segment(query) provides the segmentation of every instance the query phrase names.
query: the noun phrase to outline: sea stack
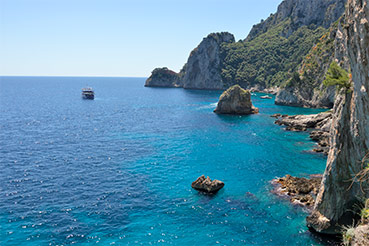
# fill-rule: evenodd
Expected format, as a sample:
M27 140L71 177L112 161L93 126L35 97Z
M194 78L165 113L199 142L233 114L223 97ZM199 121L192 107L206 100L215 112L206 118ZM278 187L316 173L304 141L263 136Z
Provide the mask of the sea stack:
M259 112L258 108L254 107L251 100L251 94L249 91L242 88L238 85L234 85L228 89L220 95L219 101L216 108L213 112L220 114L246 115L250 114L254 114Z
M216 180L211 180L208 176L206 179L204 175L202 175L193 182L191 186L195 189L201 191L208 193L215 193L224 187L224 183L222 181Z

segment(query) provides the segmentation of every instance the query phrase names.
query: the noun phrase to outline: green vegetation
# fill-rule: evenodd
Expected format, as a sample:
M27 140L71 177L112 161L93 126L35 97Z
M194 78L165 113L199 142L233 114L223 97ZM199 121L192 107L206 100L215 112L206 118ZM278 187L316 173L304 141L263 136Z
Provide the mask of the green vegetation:
M337 22L325 34L320 37L318 42L312 46L308 54L304 57L303 61L300 66L299 72L301 79L299 85L302 85L306 87L317 88L321 85L324 76L329 64L333 58L334 54L334 40L335 32L337 28ZM293 84L293 78L286 83L285 87L296 86L296 84Z
M222 57L222 69L221 74L226 87L236 83L243 87L247 87L251 84L260 84L268 87L273 86L278 86L286 82L294 73L298 66L314 44L318 42L320 37L328 31L324 28L313 25L301 27L290 35L293 25L292 20L288 19L273 26L269 27L268 31L257 36L249 41L241 41L230 44L223 44L221 53ZM293 76L296 80L298 76Z
M345 70L339 66L336 62L332 62L329 68L325 77L325 80L322 82L327 86L336 85L339 91L340 90L344 88L348 93L350 91L351 85L350 74Z

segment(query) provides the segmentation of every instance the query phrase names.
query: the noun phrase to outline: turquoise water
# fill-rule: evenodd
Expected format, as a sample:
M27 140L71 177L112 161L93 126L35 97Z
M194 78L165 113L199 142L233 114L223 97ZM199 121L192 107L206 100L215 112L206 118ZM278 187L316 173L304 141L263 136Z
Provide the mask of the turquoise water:
M260 94L253 96L254 105L260 109L260 114L247 116L221 116L213 113L220 91L197 91L178 89L144 88L144 78L7 77L0 77L0 223L0 245L7 245L137 245L164 244L187 245L322 245L321 241L305 228L305 211L272 194L269 180L287 174L303 176L324 172L325 157L310 152L314 144L306 133L288 132L276 125L270 115L275 113L292 114L305 114L319 112L319 110L277 106L270 100L259 99ZM226 186L214 196L207 196L192 190L189 184L202 174L224 181ZM96 97L95 101L81 100L80 91L86 84L95 88Z

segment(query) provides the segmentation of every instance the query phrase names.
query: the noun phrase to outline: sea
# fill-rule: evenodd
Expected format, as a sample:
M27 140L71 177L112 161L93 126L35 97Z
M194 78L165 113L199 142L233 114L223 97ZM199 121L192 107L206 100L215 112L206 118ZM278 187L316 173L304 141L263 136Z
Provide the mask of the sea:
M310 232L305 225L306 210L273 193L272 179L288 174L303 177L324 172L326 159L323 155L311 152L315 144L311 141L307 132L290 132L275 124L271 114L310 114L325 111L321 109L310 109L275 105L273 99L260 99L261 93L252 94L253 104L259 108L260 114L245 116L218 115L213 112L222 91L188 90L176 88L144 88L145 78L71 77L0 77L0 245L164 245L324 245L328 243ZM214 195L207 195L191 189L191 183L202 175L225 182L224 188ZM95 100L82 100L81 88L91 86L95 91Z

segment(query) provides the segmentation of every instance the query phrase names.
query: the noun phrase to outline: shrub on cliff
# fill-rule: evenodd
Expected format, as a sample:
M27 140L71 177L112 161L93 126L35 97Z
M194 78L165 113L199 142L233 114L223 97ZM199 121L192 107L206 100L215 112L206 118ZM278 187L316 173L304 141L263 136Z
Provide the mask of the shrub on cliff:
M330 64L330 66L325 76L325 80L323 81L324 85L329 86L336 85L338 90L344 89L348 92L350 91L351 86L350 75L347 71L342 68L334 61Z

